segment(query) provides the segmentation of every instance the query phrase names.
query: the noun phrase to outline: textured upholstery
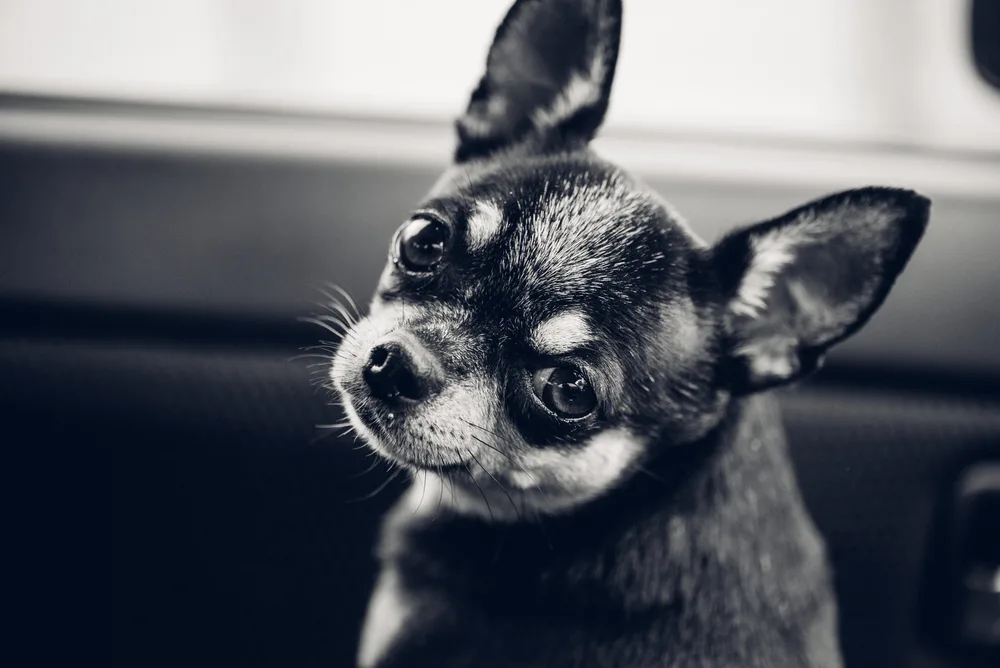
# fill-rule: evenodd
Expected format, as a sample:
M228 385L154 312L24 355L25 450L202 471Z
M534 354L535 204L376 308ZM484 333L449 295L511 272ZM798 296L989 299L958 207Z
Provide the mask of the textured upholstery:
M338 439L314 426L339 419L323 391L314 389L310 360L291 361L295 347L233 349L210 346L21 340L0 341L0 416L25 447L111 452L112 466L113 646L117 665L333 665L350 664L365 602L374 574L371 551L377 519L400 488L393 484L370 500L351 502L378 487L386 474L380 465L365 473L373 460L349 438ZM915 607L935 502L943 486L967 460L999 451L1000 402L921 394L906 395L815 383L784 396L784 408L805 497L831 546L841 598L843 642L849 666L910 664L917 647Z

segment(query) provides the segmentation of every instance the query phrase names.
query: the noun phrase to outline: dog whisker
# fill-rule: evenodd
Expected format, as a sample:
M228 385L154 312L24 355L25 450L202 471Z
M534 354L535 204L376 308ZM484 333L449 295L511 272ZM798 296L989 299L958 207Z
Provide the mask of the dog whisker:
M319 304L323 308L327 308L331 305L336 305L344 309L351 321L356 321L361 317L361 313L353 299L346 290L333 283L326 283L322 285L315 285L311 287L322 295L326 301ZM336 292L346 300L353 312L349 312L339 297L330 292L329 290Z
M293 362L298 361L305 359L322 359L328 361L332 359L331 355L327 354L306 353L304 354L297 355L288 359L289 362Z
M440 482L439 487L439 496L434 516L432 519L432 522L436 520L440 511L443 498L444 481L440 467L436 467L438 478Z
M479 484L467 462L463 464L473 482L479 491L487 507L491 521L494 520L493 512L488 500L488 498L485 492Z
M372 499L373 498L391 484L400 474L402 470L398 469L384 481L373 491L359 498L347 501L346 503L357 503Z
M378 459L374 459L370 466L360 473L352 474L349 478L354 479L359 478L369 473L375 469L381 461Z
M342 338L344 332L347 328L341 319L332 315L326 314L316 314L316 315L300 318L298 320L317 325L316 321L323 323L328 331L332 329L336 331L339 338Z
M326 433L321 433L317 434L309 440L308 445L310 446L314 446L321 442L331 438L335 436L334 434L328 432Z
M356 323L357 319L342 305L338 303L336 304L328 304L326 308L332 312L321 316L328 321L335 321L339 323L347 330Z
M658 474L641 465L634 465L634 470L643 474L661 483L666 484L668 481Z
M421 490L421 494L417 505L413 512L414 517L419 510L422 504L426 490L427 478L428 473L426 471L422 471L423 477L423 481Z
M499 454L507 459L521 470L544 497L544 492L524 467L511 456L499 449L474 435L470 436L481 444ZM498 434L484 427L468 421L463 418L458 418L463 422L474 428L476 428L503 440L509 444L511 443Z
M343 336L342 332L334 328L325 322L315 317L302 317L297 320L307 323L314 324L322 328L339 337Z
M333 283L327 283L328 286L342 295L346 300L356 315L357 319L361 319L362 314L354 299L351 296L345 289L338 285Z
M322 342L319 344L301 347L300 350L305 351L321 351L326 352L332 355L336 353L339 344L330 343L329 345L323 345Z
M508 492L492 473L479 461L470 449L469 454L475 462L490 478L500 489L508 499L518 519L521 519L521 515L517 506Z
M549 502L547 495L528 472L515 460L505 453L472 434L473 439L490 449L506 457L520 469L528 478L545 501ZM553 550L554 548L550 537L545 529L540 515L536 513L535 516L540 530L545 539L549 549ZM469 425L483 430L488 433L492 433L488 429L462 419Z
M316 318L338 329L343 334L349 330L353 323L349 321L344 313L339 312L335 314L325 314L316 316Z
M351 426L350 422L345 420L345 421L327 424L318 424L314 426L318 429L322 429L326 430L339 429L346 427Z

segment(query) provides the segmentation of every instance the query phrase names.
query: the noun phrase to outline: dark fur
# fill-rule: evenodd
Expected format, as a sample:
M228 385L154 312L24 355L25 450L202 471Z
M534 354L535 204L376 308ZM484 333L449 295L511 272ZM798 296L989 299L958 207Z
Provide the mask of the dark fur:
M380 666L762 666L839 666L834 602L822 547L803 508L770 399L731 403L726 420L702 441L668 449L628 484L576 513L539 524L496 525L447 515L428 524L411 525L405 511L388 519L380 557L399 566L407 586L420 601L420 614Z
M827 349L860 328L878 308L912 254L927 224L928 200L908 191L875 187L831 195L768 222L734 232L709 249L693 237L653 193L587 148L607 109L617 52L621 10L618 0L518 0L497 33L484 76L458 126L456 165L415 213L439 220L452 231L445 261L430 274L411 274L390 261L376 294L382 304L408 304L412 314L402 322L439 362L445 382L488 377L504 389L499 414L526 447L571 452L604 430L625 428L644 438L643 455L626 476L603 494L566 512L502 524L462 514L445 505L430 519L400 505L387 519L379 554L385 568L396 571L414 611L377 666L840 666L835 605L824 550L797 490L773 400L757 392L792 381L816 369ZM524 370L546 363L527 344L534 327L569 307L586 312L601 345L575 354L592 371L601 403L589 419L566 423L534 408ZM760 313L735 307L768 242L785 231L794 253L776 267ZM590 98L562 115L538 116L597 54L607 65ZM346 396L358 398L358 418L378 434L397 429L413 416L366 400L364 383L351 376L339 385ZM501 225L487 244L469 248L467 222L483 201L501 210ZM440 470L432 442L415 444L405 458L416 469ZM443 472L456 487L472 488L471 469L451 465Z

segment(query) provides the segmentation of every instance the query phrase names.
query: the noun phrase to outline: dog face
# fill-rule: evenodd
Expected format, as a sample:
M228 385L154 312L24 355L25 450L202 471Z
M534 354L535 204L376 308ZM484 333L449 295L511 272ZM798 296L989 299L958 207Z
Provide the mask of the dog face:
M352 329L338 352L333 374L360 434L381 453L406 465L467 478L478 473L484 490L501 486L521 499L538 495L547 507L576 503L613 485L643 459L648 448L668 433L674 440L691 440L718 408L721 394L712 382L714 329L709 311L692 297L691 275L701 264L704 249L667 211L661 203L621 171L590 156L569 154L457 169L398 231L369 316Z
M621 169L598 158L587 147L607 109L617 52L622 7L614 0L519 0L502 23L488 57L486 72L458 126L459 143L454 164L391 239L389 257L368 316L351 326L336 354L331 373L353 427L378 452L440 486L448 478L450 502L465 510L504 519L530 512L565 512L625 482L646 460L675 445L693 442L717 425L731 397L791 381L815 368L826 349L860 327L881 303L920 238L927 219L928 201L909 191L874 188L839 193L730 235L708 248L661 199Z

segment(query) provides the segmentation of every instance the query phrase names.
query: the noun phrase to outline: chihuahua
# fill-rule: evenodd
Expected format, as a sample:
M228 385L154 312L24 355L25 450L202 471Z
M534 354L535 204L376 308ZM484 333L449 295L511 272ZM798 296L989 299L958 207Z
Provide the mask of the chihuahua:
M705 245L657 194L588 148L608 108L620 37L621 0L517 0L497 30L483 76L457 126L455 161L395 235L368 316L349 322L329 372L352 427L369 447L412 476L408 489L385 519L378 552L382 570L367 615L358 658L360 666L647 666L840 667L837 614L825 548L798 491L773 398L763 391L792 382L817 368L827 350L859 329L881 305L925 231L930 203L910 190L870 187L833 194Z

